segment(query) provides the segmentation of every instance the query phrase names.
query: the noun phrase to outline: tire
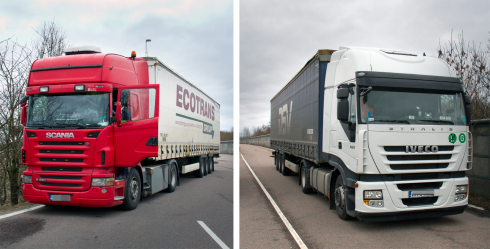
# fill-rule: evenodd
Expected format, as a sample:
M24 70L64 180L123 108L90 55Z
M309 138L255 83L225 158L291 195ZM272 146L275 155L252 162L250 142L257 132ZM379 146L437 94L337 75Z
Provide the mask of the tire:
M194 176L194 177L198 178L202 178L204 175L204 166L203 157L200 157L199 160L199 166L200 166L199 170L197 170L193 172Z
M124 193L124 201L119 207L124 210L131 210L135 209L138 205L140 200L141 194L141 190L142 186L140 176L138 171L134 168L132 168L129 173L129 177L126 181Z
M292 171L289 168L285 167L285 154L283 154L282 159L282 171L281 171L284 176L288 176L290 175Z
M279 164L280 166L279 160L280 162L279 158L280 156L278 151L275 152L274 160L274 164L276 168L276 171L279 171L279 166L280 168Z
M208 159L209 158L205 157L203 159L204 161L204 165L203 163L204 167L204 176L208 175Z
M313 190L312 188L308 188L305 186L309 185L309 178L306 177L307 175L305 167L303 166L300 171L301 184L302 190L304 194L309 194L313 192Z
M283 159L283 154L281 153L279 154L278 163L278 169L279 173L282 173L283 169L283 162L282 157Z
M212 173L211 164L212 159L213 161L212 157L207 157L207 170L208 174L211 174Z
M215 157L211 157L211 163L212 171L214 172L215 171L214 158Z
M347 214L346 207L346 196L345 185L343 181L342 175L338 175L335 185L334 194L335 207L338 215L342 220L348 220L354 218Z
M170 166L169 175L170 173L169 178L168 187L165 191L170 193L175 191L177 183L177 179L178 175L177 166L175 163L172 163Z

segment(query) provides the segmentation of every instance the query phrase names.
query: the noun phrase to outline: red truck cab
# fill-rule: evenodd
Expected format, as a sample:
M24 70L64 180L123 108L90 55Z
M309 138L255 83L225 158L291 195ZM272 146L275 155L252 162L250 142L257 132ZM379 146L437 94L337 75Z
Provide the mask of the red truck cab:
M147 142L158 135L158 85L148 85L148 63L134 54L130 57L113 54L101 54L99 48L90 47L69 49L65 56L51 57L35 61L31 68L26 93L28 101L22 104L22 122L25 126L23 136L22 163L28 167L23 173L22 189L24 198L27 202L40 204L94 207L108 207L123 204L125 197L140 198L127 190L128 176L128 171L135 167L139 172L139 189L143 181L143 175L140 162L146 158L158 156L157 146ZM143 106L138 106L137 98L132 98L129 105L120 94L123 89L133 89L138 98L148 98L147 91L154 88L156 103L151 115L140 114ZM132 113L131 117L124 117L126 113Z

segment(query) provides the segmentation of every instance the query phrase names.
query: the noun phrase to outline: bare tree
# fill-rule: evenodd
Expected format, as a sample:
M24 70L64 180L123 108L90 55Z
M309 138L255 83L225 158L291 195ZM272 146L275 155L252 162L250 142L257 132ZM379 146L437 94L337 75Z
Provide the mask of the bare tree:
M39 36L32 44L33 53L36 59L40 59L50 57L62 55L68 44L66 40L66 33L61 27L57 26L54 21L48 22L45 21L43 26L38 30L34 29Z
M0 167L0 204L4 204L7 198L7 193L10 193L10 201L11 205L18 205L20 189L20 173L24 167L21 162L21 149L23 142L23 127L21 124L20 115L21 109L20 102L24 98L31 65L34 59L40 59L48 57L63 55L62 54L68 45L66 41L66 33L53 21L45 23L39 30L34 31L40 36L32 42L32 49L28 47L10 39L0 42Z
M439 44L438 50L438 57L445 61L447 63L455 70L457 77L459 77L463 83L464 88L471 100L471 107L472 119L479 119L490 118L490 38L488 41L487 49L482 49L480 45L476 46L474 42L468 42L464 39L462 31L458 36L458 41L453 40L452 33L451 31L451 40L443 45Z
M0 149L2 157L0 163L4 176L8 177L8 185L7 179L3 179L4 194L1 201L5 203L7 192L5 188L6 186L10 187L10 203L15 206L18 202L20 172L22 165L21 160L21 152L23 131L19 115L21 110L20 103L25 95L25 87L27 83L31 61L31 52L26 45L22 45L17 42L10 39L1 43L4 46L0 54L0 122L0 132L1 144Z

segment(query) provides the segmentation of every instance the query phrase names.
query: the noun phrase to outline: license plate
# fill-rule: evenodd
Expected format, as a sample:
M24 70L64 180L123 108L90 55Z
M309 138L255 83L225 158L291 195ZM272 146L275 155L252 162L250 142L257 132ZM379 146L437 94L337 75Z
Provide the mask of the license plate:
M64 202L70 202L71 200L71 196L69 195L50 195L50 199L51 201Z
M434 190L419 190L417 191L409 191L409 198L419 198L430 197L434 197Z

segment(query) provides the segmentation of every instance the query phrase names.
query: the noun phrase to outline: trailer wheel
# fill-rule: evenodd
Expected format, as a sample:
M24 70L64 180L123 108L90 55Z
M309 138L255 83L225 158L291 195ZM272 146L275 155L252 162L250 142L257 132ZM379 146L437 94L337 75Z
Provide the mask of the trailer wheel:
M211 157L211 163L212 171L214 172L215 171L214 158L215 157Z
M213 161L212 157L207 157L207 170L208 174L211 174L212 173L211 164L212 159Z
M203 166L204 164L204 176L208 175L208 157L204 156L206 157L203 157L204 162Z
M280 158L280 156L278 151L276 151L274 157L274 164L276 168L276 171L279 171L280 163L279 164Z
M124 201L119 207L124 210L132 210L136 208L138 206L141 194L141 183L140 176L138 172L134 167L130 171L128 179L126 181L125 188Z
M169 174L170 172L169 178L168 189L167 187L166 192L174 192L176 188L177 182L177 176L178 174L177 169L177 165L174 163L173 162L170 166Z
M281 174L283 170L283 155L284 157L283 153L281 153L279 154L278 163L278 170Z
M204 175L204 168L205 166L203 157L200 157L199 160L199 170L197 170L193 172L194 176L194 177L198 178L202 178Z
M340 218L344 220L352 219L354 217L352 217L347 214L346 207L346 193L345 189L346 187L343 181L342 175L338 175L335 186L334 195L335 204L337 213Z
M288 176L290 175L292 171L289 168L285 167L285 155L283 152L282 156L283 154L282 159L282 171L281 171L284 176Z
M307 175L305 167L303 167L305 166L301 167L300 175L301 179L301 184L302 190L304 194L309 194L313 192L312 188L308 188L305 186L309 185L309 179L306 177Z

